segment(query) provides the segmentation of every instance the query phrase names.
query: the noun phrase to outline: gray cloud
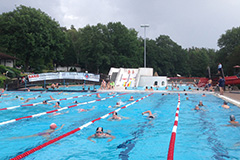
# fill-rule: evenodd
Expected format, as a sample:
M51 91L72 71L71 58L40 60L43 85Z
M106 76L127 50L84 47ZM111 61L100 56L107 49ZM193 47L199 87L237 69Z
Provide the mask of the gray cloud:
M1 4L0 9L0 13L12 11L16 6L20 5L20 4L33 7L38 9L39 8L60 23L61 26L66 26L68 29L72 24L77 28L81 28L89 24L94 26L98 23L106 24L109 22L120 22L130 28L134 28L139 32L139 36L143 36L143 29L139 26L145 23L151 25L147 30L147 37L154 39L163 34L168 35L176 42L184 48L193 47L201 47L218 49L217 42L221 34L225 33L225 30L240 26L239 22L240 8L240 0L203 0L199 1L195 0L173 0L169 1L159 0L140 0L136 1L132 0L83 0L17 0L0 0Z

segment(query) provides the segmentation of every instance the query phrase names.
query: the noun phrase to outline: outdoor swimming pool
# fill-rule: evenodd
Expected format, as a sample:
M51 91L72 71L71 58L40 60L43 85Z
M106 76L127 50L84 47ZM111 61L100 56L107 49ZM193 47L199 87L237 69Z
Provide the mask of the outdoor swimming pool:
M48 99L50 95L57 99L62 99L59 106L64 107L74 105L73 101L84 102L91 102L60 111L65 114L55 116L51 113L33 118L27 118L5 124L0 125L0 148L1 152L0 159L8 159L13 158L42 144L48 141L44 137L40 136L21 139L14 139L10 138L31 135L41 132L49 128L49 125L54 122L59 126L65 124L61 130L51 134L51 139L56 138L106 114L117 109L108 107L113 106L120 101L124 106L131 103L128 99L132 96L136 100L149 95L149 96L119 111L118 115L129 118L118 121L109 121L107 120L111 115L107 118L98 120L85 128L68 136L33 153L24 158L28 160L57 159L92 159L130 159L135 160L144 159L167 159L168 149L178 101L178 93L172 93L165 95L161 93L156 93L148 95L152 92L132 93L123 94L118 92L114 97L108 95L108 93L100 93L101 100L93 101L97 99L95 93L90 96L85 96L93 93L74 93L69 92L60 94L47 92L46 93L34 92L6 92L10 97L0 97L1 104L0 108L36 103ZM234 114L237 120L240 118L240 109L236 106L229 104L231 109L224 109L220 107L224 101L210 94L203 98L200 94L188 94L189 100L186 100L186 95L180 94L181 103L180 106L178 126L175 144L174 157L176 160L197 159L239 159L240 155L240 127L235 127L227 126L229 119L229 115ZM14 119L54 110L52 101L52 105L37 104L39 105L19 107L9 110L0 110L0 123ZM96 139L96 144L86 139L87 137L95 133L97 127L104 127L104 131L110 130L112 135L117 137L109 143L106 139ZM140 113L149 110L156 114L156 118L152 120L147 119L146 116ZM191 110L202 100L205 106L202 111ZM87 112L78 112L79 108L89 109L95 106L94 110ZM31 100L27 103L21 103L25 100L30 97L38 97L37 99ZM24 100L14 99L16 96L22 96ZM111 97L107 99L103 98Z

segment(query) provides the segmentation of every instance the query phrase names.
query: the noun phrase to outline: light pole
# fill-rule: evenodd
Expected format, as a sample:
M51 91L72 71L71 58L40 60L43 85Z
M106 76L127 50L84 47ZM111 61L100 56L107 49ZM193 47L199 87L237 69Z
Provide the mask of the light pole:
M148 24L141 24L141 27L145 28L144 29L144 68L146 68L146 27L150 27L149 26Z

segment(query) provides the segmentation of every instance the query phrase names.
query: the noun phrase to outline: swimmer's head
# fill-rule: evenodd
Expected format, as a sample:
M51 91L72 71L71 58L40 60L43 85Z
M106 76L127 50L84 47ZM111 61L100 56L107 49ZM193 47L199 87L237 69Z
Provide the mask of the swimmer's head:
M57 105L60 105L60 102L56 102Z
M228 102L224 101L224 105L227 105L227 103Z
M38 95L38 97L41 97L41 95Z
M133 96L129 97L132 99L133 99Z
M20 98L20 100L23 100L25 98Z
M53 122L50 126L51 129L56 129L57 127L58 126L54 123Z
M117 102L116 105L120 105L120 102Z
M76 101L72 102L75 103L79 103Z
M98 131L102 131L103 133L103 127L99 127L95 130Z
M230 115L230 121L234 121L235 120L235 116L234 115Z
M185 95L188 95L186 92Z
M45 100L44 99L43 104L46 104L48 102Z
M19 98L17 95L16 98Z
M113 115L117 115L117 112L113 112Z
M152 115L148 116L149 120L150 119L156 118Z

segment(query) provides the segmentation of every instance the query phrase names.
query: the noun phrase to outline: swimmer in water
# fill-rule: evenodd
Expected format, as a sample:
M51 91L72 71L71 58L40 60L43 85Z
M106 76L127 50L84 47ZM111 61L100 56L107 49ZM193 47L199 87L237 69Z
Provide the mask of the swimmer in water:
M54 108L62 108L60 106L60 102L56 102L54 106Z
M49 139L49 138L51 134L51 133L61 130L63 128L64 124L58 129L56 131L57 125L54 123L53 122L50 126L50 129L44 131L33 135L18 137L13 137L12 139L28 138L32 137L41 136L45 137L48 141Z
M202 101L199 101L198 107L199 106L204 106Z
M113 140L114 138L115 140L115 136L112 136L112 135L108 133L104 133L103 130L103 128L102 127L98 127L96 130L96 133L88 137L87 139L95 143L97 142L91 139L94 138L110 138L112 139L108 139L107 142L109 142Z
M224 101L224 104L220 107L226 108L224 109L229 109L231 107L228 106L226 101Z
M114 95L116 93L112 92L110 93L107 94L109 95Z
M132 95L129 100L130 101L134 101L134 99Z
M113 112L112 114L112 118L111 116L108 120L121 120L122 118L118 116L117 117L117 112Z
M109 106L108 108L119 108L121 106L120 102L117 102L115 106L111 107L113 106Z
M206 97L205 93L203 93L202 97Z
M91 111L95 109L95 106L94 106L90 109L78 109L78 113L83 112Z
M98 93L96 94L97 98L101 98L100 94Z
M240 126L239 122L237 121L235 121L235 116L234 115L230 115L230 119L229 123L231 123L231 125L236 126Z
M143 115L147 113L149 114L147 118L149 118L154 119L155 117L150 110L146 111L141 114Z
M37 98L42 96L38 95L37 97L29 98L25 101L23 102L25 103L29 102L31 100L37 99Z

